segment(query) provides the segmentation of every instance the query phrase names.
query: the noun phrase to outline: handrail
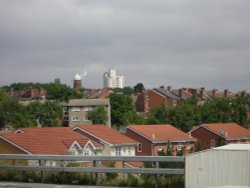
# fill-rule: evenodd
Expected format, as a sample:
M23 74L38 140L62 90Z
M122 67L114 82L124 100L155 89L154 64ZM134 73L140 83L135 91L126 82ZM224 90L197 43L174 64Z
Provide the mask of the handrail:
M38 155L16 154L0 154L0 160L37 160L39 165L35 166L36 165L30 166L0 165L0 170L4 170L27 171L40 171L42 175L44 171L45 172L67 172L90 173L96 173L96 185L99 185L99 173L124 173L129 174L127 173L134 174L156 174L156 187L158 187L159 179L159 174L164 175L168 174L175 175L183 175L185 172L185 170L176 168L172 169L166 168L159 168L159 163L162 162L185 162L185 158L178 156L81 156L59 155ZM137 167L138 168L116 168L100 167L97 165L99 161L120 161L124 163L133 161L148 162L155 162L155 168L144 168L146 167L141 168ZM46 161L77 161L81 162L84 161L93 162L93 167L72 167L50 166L46 166Z

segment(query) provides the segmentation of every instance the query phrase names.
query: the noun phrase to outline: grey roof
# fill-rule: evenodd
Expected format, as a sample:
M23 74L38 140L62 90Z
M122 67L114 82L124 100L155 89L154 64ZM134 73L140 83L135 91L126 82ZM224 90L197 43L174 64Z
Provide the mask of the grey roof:
M153 89L160 93L172 99L178 100L182 99L181 98L171 91L168 90L163 88L157 88Z
M68 104L67 106L95 106L106 105L110 105L109 99L71 99Z
M227 144L229 145L220 146L222 147L213 148L213 149L218 150L246 150L250 151L250 144Z

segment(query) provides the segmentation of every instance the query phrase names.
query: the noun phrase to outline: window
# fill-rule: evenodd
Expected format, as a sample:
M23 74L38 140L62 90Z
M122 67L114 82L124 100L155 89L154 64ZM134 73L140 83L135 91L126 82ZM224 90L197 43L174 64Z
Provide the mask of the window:
M131 146L128 146L128 154L129 156L132 155Z
M84 157L85 156L89 156L90 155L90 151L88 147L86 147L83 152Z
M143 144L139 143L137 145L137 152L141 152L142 150L142 145Z
M158 144L158 150L162 150L162 144Z
M72 111L77 112L81 111L80 110L80 107L72 107Z
M183 145L179 144L177 145L177 149L178 151L182 150Z
M215 140L211 140L210 142L210 146L211 148L215 147Z
M91 121L91 120L88 116L84 116L83 119L83 121Z
M72 121L80 121L80 117L78 116L72 116Z
M87 112L92 110L93 108L89 106L85 107L83 107L83 111Z
M121 156L121 147L115 147L115 155L117 156Z

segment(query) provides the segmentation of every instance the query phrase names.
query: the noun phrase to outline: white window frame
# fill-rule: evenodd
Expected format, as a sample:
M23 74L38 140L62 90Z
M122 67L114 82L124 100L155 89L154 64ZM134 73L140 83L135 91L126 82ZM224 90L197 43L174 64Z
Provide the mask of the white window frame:
M142 152L142 145L143 144L139 143L137 145L137 152Z
M131 156L132 155L131 146L128 146L128 155Z
M177 150L180 151L182 150L183 146L182 144L178 144L176 147Z
M79 122L80 121L80 117L78 116L72 116L71 120L75 122Z
M215 140L213 139L211 140L210 141L210 147L213 148L215 147Z
M80 107L72 107L71 111L75 112L79 112L80 111Z
M86 112L92 111L93 109L93 107L89 106L85 106L84 108L83 106L83 111Z
M163 145L162 144L158 144L158 150L162 151L161 150L163 149Z
M115 156L121 156L121 147L117 146L116 148L115 146Z
M85 116L83 117L83 121L88 121L88 122L92 120L87 118L89 117Z

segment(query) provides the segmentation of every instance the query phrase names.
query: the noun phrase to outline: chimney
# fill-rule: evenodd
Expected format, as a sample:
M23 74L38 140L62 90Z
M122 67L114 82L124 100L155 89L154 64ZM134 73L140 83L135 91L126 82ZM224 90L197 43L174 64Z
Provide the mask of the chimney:
M179 97L182 97L182 93L183 89L181 89L183 88L179 89Z
M167 91L171 91L171 86L167 86Z
M217 89L213 89L212 92L212 97L214 97L215 98L218 90Z
M228 89L225 89L224 92L224 97L227 98L228 96Z
M152 137L155 141L155 134L153 132Z
M203 86L201 89L200 87L200 98L203 99L204 99L204 95L205 89Z

